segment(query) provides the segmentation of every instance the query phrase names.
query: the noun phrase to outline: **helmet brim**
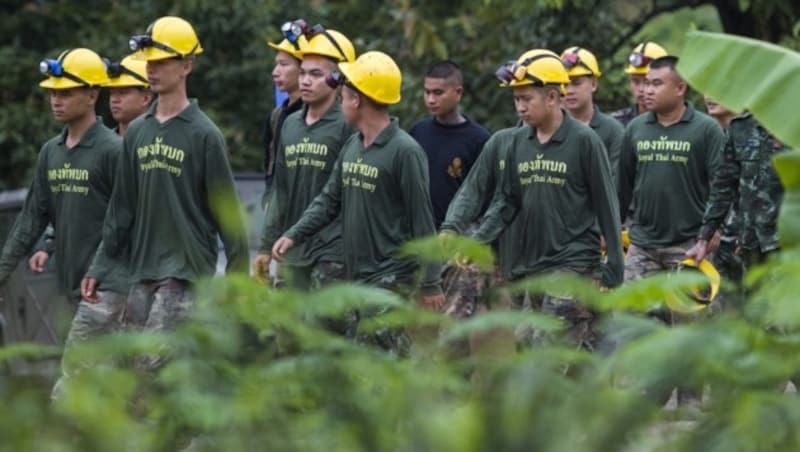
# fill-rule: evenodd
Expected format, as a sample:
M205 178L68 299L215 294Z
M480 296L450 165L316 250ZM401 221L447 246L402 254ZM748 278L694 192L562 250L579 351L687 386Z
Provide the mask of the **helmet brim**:
M297 59L302 60L302 52L296 49L290 45L283 45L283 42L277 44L272 42L267 42L268 46L280 52L284 52L292 56Z
M59 90L71 89L73 88L84 87L88 86L64 77L49 77L41 82L40 82L39 86L46 89Z
M149 84L145 83L138 79L130 75L126 74L123 74L118 77L111 78L109 82L102 86L109 88L141 87L149 87Z

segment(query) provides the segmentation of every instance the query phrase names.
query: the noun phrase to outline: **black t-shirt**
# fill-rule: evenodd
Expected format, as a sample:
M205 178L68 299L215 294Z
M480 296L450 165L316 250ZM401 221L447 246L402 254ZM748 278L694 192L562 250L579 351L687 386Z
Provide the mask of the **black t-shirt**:
M430 180L430 195L432 203L435 223L438 230L446 215L448 206L489 137L489 132L483 127L467 118L465 122L453 125L441 123L430 117L418 122L409 130L409 134L421 145L427 155Z

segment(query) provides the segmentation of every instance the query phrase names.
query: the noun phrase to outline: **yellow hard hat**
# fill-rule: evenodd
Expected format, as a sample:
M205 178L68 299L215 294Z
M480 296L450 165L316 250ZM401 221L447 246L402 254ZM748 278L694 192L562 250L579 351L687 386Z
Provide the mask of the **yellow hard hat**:
M308 45L300 51L302 56L309 55L319 55L331 58L339 62L352 62L356 59L356 55L354 47L351 41L341 33L335 30L329 30L318 24L312 27L305 33L308 40Z
M715 299L719 291L721 279L720 274L711 262L705 259L698 264L694 259L687 259L681 262L682 268L693 268L698 270L704 274L708 279L708 289L704 290L698 287L691 289L692 297L701 304L709 304Z
M106 85L109 81L104 62L98 54L91 50L84 48L78 48L62 52L57 59L46 59L40 62L40 72L48 77L38 85L44 88L59 90L81 87L97 87Z
M349 84L361 93L378 103L387 105L399 103L401 96L402 73L393 59L388 55L379 51L370 51L361 55L353 62L342 62L338 63L339 70Z
M104 59L110 80L105 86L111 88L134 87L149 87L149 82L147 78L145 61L136 59L133 55L128 55L120 62L114 62Z
M602 74L599 67L596 57L589 51L581 47L573 46L563 51L561 55L561 59L564 66L567 70L569 77L575 77L589 75L599 78Z
M308 44L305 34L307 27L306 23L302 18L297 20L285 22L281 28L284 39L278 43L268 42L269 46L278 51L282 51L287 53L298 59L302 59L302 50L306 48Z
M144 35L137 35L132 37L129 42L130 49L135 52L135 58L149 61L153 61L174 58L184 58L201 54L203 50L195 31L189 22L179 17L167 16L158 19L148 27Z
M512 87L528 85L542 86L547 85L561 85L563 91L564 85L570 82L567 72L558 55L551 51L543 49L534 49L524 53L515 61L510 61L501 66L495 73L503 87Z
M625 68L625 72L631 75L647 75L649 69L649 65L651 61L667 55L667 51L662 47L654 42L646 41L636 46L631 53L628 58L627 64Z

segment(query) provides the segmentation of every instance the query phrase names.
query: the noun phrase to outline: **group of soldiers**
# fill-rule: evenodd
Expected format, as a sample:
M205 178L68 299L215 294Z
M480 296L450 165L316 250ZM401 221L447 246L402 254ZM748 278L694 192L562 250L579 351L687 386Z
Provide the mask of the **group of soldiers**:
M602 113L593 100L602 74L594 54L582 47L569 47L560 54L535 48L501 65L494 74L511 94L520 122L491 134L460 110L465 77L457 63L445 60L432 65L424 77L424 101L431 114L405 132L388 110L401 100L402 73L391 56L376 50L357 55L353 43L341 32L295 19L282 25L283 40L269 45L275 49L273 83L289 97L271 112L265 128L265 223L252 272L276 285L311 291L336 281L353 281L415 298L425 307L469 318L488 288L530 276L556 272L579 275L606 289L655 272L702 264L708 254L728 279L736 281L746 269L778 249L775 227L782 191L769 157L785 148L748 114L735 114L708 100L709 117L686 101L688 86L676 70L677 58L652 41L635 46L625 66L636 104L612 115ZM215 272L218 236L223 240L229 272L248 272L248 247L235 189L222 133L187 94L186 80L203 49L191 24L178 17L162 17L129 41L133 54L114 64L87 49L72 49L41 65L54 117L66 128L42 147L28 197L0 255L0 283L4 283L20 260L35 250L29 266L38 272L55 252L59 282L80 303L66 345L119 328L171 329L188 317L194 304L192 283ZM499 258L495 275L482 275L472 266L422 263L399 252L405 242L438 234L465 234L492 246ZM564 293L534 293L513 297L513 306L540 310L565 320L568 341L591 351L596 345L595 312ZM365 334L358 331L359 320L382 312L354 312L341 319L327 319L324 325L337 333L402 355L407 353L412 339L402 329L388 328ZM101 87L111 88L111 110L119 127L110 131L94 113ZM52 224L54 248L33 249L48 224ZM143 357L142 366L154 369L164 357ZM63 374L53 393L72 372L65 355ZM630 241L626 256L623 247L623 224ZM668 323L675 320L670 310L658 312Z

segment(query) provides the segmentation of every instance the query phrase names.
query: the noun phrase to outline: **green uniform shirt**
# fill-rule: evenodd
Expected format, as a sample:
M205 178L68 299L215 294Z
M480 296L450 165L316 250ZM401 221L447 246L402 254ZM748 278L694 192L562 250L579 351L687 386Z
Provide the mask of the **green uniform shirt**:
M546 144L539 143L534 128L526 127L516 129L510 143L500 187L476 235L477 240L490 242L515 218L521 224L518 242L514 248L511 269L511 278L515 279L532 274L560 270L596 270L601 266L600 230L606 238L608 250L608 261L599 275L606 286L613 287L621 283L623 278L623 258L618 204L611 176L610 165L600 138L588 127L564 113L564 121Z
M772 164L772 157L776 154L787 150L786 146L775 138L755 120L751 114L748 113L734 119L731 123L728 132L728 140L724 150L724 163L713 181L703 221L698 237L708 241L728 214L731 205L736 206L734 224L738 230L738 242L742 248L766 253L778 249L777 219L783 195L783 188Z
M0 260L0 281L5 282L23 257L31 251L48 224L52 223L55 230L54 251L58 257L56 269L57 277L61 287L75 297L80 297L80 281L85 276L101 240L103 221L114 184L115 169L121 150L121 139L98 119L85 133L78 144L70 149L66 147L67 129L43 145L39 154L33 180L22 209L5 243ZM98 287L102 290L109 290L127 294L128 288L125 265L119 262L106 262L110 268Z
M509 144L517 127L500 130L492 135L486 143L461 186L451 202L441 229L454 231L462 234L466 233L468 225L480 219L491 201L505 166L505 159ZM518 242L520 223L513 220L506 229L501 233L496 242L498 261L501 273L504 277L509 278L512 263L513 249Z
M345 122L337 101L317 122L309 126L305 121L307 107L289 116L285 121L282 128L272 190L270 195L262 239L261 253L269 253L274 243L285 231L299 220L305 210L322 190L329 178L344 143L354 132ZM312 265L321 260L338 262L342 260L341 231L341 221L338 217L307 241L289 250L286 256L286 264L298 266Z
M605 146L610 165L611 171L612 181L616 184L620 155L625 128L620 122L609 115L604 113L595 105L594 108L594 113L588 125L598 135Z
M631 243L643 248L653 248L666 247L693 239L699 232L708 195L710 181L720 168L725 137L724 132L716 121L687 104L685 113L678 122L668 127L659 124L654 113L649 112L633 120L626 129L621 158L619 181L620 206L629 206L632 198L634 204L630 234Z
M157 102L152 105L148 112L131 123L123 141L123 153L118 170L118 176L103 230L103 236L106 253L113 257L130 248L131 279L135 281L175 278L191 281L214 274L218 255L217 233L224 243L228 271L247 271L249 258L246 234L222 134L214 124L199 108L193 99L181 113L162 124L155 117Z
M345 265L349 279L384 287L392 287L401 282L409 283L418 267L417 261L401 258L398 254L401 246L407 241L436 234L428 188L428 172L426 155L417 142L398 127L397 120L393 118L391 124L383 130L368 148L364 148L361 133L353 134L344 145L330 179L319 196L314 200L303 216L285 235L297 242L303 242L341 214ZM440 292L440 265L427 265L420 285L425 293Z

